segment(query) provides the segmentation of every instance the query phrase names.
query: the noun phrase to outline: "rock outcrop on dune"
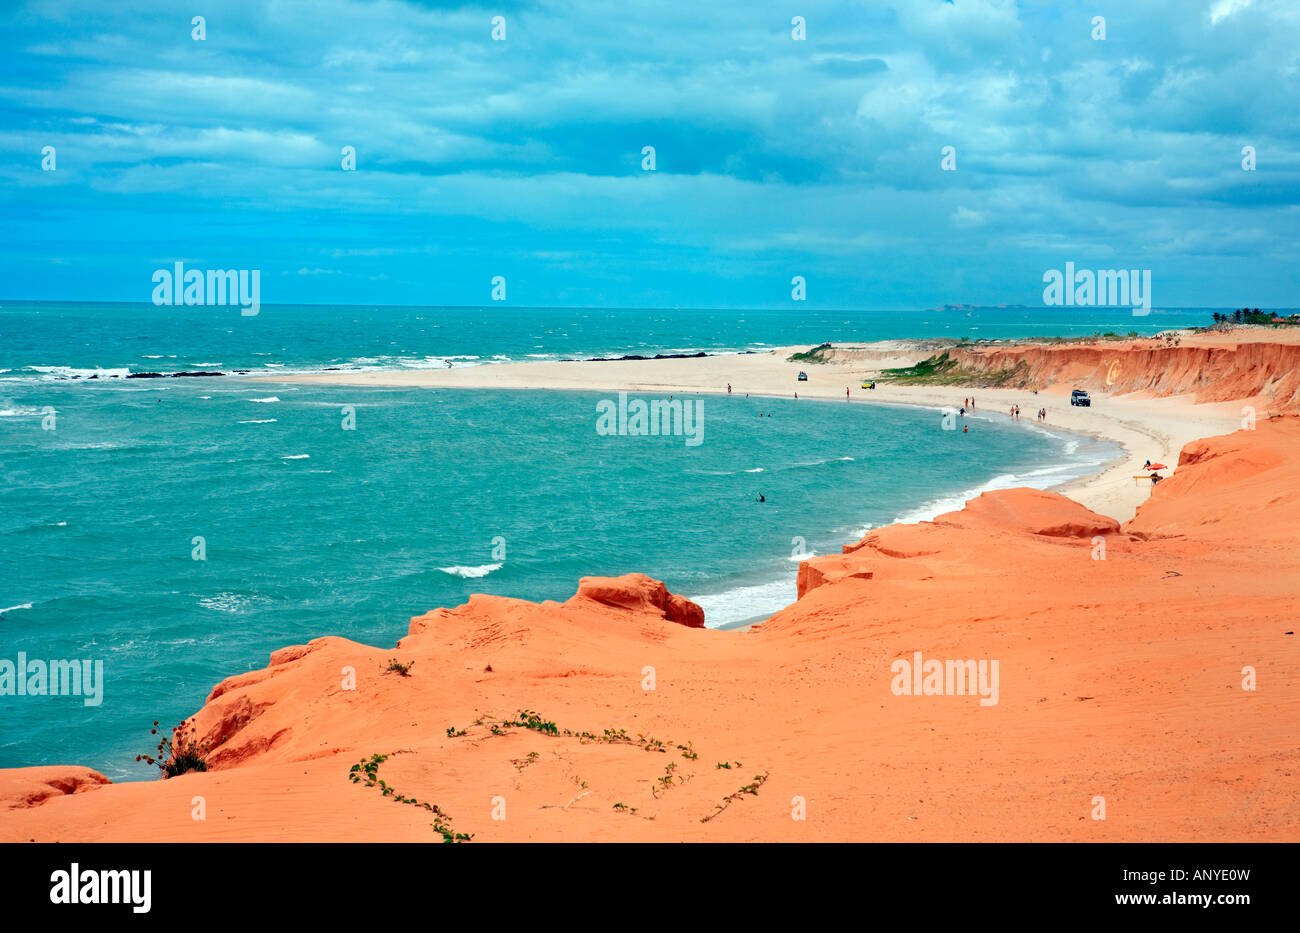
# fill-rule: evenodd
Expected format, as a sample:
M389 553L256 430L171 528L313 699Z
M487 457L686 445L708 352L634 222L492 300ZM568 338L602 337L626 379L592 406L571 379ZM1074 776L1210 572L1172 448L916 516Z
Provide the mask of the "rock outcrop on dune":
M107 777L89 768L54 766L38 766L18 769L0 769L0 807L23 808L38 806L51 798L78 793L111 783Z
M1115 520L1092 512L1072 500L1058 494L1029 488L1018 488L985 493L967 502L962 510L941 514L931 522L907 525L891 525L871 532L858 542L844 546L841 554L814 558L801 563L797 585L799 598L825 583L849 578L872 579L874 558L904 558L941 555L952 547L954 540L970 541L974 547L1006 534L1090 539L1096 536L1118 534L1121 525Z
M475 595L464 606L417 615L397 647L383 650L332 637L276 651L268 668L227 678L193 719L196 734L215 742L210 771L154 782L111 784L83 768L0 771L0 838L11 840L397 840L688 840L1132 840L1295 840L1300 834L1299 754L1293 732L1300 715L1300 652L1295 634L1300 561L1294 530L1300 522L1300 418L1276 418L1249 430L1188 445L1173 477L1157 486L1134 520L1121 525L1056 494L1020 489L988 493L932 522L876 530L842 552L803 563L798 600L750 633L701 631L699 608L646 577L587 578L563 605ZM993 704L969 693L899 693L894 666L922 657L958 664L996 661L1001 680Z
M965 373L992 374L1016 371L1014 384L1023 387L1068 384L1084 389L1114 393L1145 392L1158 396L1193 394L1197 403L1257 398L1269 399L1276 411L1293 411L1300 402L1300 342L1236 340L1229 334L1192 338L1172 347L1154 339L1107 343L1046 345L1042 344L955 348L948 353Z

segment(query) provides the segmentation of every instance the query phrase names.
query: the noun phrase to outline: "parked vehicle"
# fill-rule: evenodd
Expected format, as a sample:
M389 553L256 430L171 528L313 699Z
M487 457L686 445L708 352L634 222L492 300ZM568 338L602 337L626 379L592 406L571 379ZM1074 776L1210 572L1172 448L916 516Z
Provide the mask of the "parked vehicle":
M800 371L797 378L799 382L804 382L808 380L806 372Z
M1079 389L1074 389L1071 394L1070 404L1073 406L1091 407L1091 400L1087 392Z

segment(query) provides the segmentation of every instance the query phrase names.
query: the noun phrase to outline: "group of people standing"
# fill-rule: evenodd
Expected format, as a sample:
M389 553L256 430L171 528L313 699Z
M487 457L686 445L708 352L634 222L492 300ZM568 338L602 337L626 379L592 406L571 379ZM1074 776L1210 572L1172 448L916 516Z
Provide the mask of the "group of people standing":
M1020 420L1021 412L1019 405L1013 405L1010 410L1010 417L1014 420ZM1036 421L1045 422L1046 416L1046 412L1045 408L1040 408L1036 414Z
M973 397L968 397L963 399L963 404L958 413L964 417L968 410L974 411L975 405L975 401ZM1020 421L1021 413L1020 405L1012 405L1009 410L1009 415L1012 420ZM1046 408L1040 408L1036 413L1036 419L1040 422L1045 422L1046 418Z

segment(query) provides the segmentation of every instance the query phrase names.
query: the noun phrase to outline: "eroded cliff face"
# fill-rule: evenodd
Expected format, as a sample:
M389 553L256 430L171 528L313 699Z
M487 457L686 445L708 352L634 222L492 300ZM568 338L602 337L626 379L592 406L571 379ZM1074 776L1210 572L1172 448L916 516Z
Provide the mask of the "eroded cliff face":
M1116 393L1145 392L1158 396L1193 394L1197 403L1266 398L1275 412L1292 411L1300 404L1300 344L1256 341L1237 344L1165 346L1154 340L1107 344L1078 344L957 348L950 351L950 357L968 372L994 374L1023 367L1015 382L1021 387L1043 387L1064 383L1092 391Z

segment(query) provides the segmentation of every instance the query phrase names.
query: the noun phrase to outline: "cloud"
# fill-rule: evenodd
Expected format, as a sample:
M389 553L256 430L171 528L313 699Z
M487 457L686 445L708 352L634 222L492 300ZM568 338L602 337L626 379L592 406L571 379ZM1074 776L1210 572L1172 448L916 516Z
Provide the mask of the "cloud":
M1210 10L1210 20L1212 25L1216 25L1223 20L1250 6L1253 0L1216 0Z
M1190 16L1176 6L1136 5L1109 19L1106 41L1090 40L1093 5L1074 0L899 0L873 5L808 4L808 39L793 41L786 18L728 0L703 11L679 0L637 6L609 0L559 6L346 0L235 2L209 14L206 41L191 40L188 19L162 0L103 5L84 0L48 0L4 15L0 137L0 277L21 293L53 298L73 280L106 299L135 296L129 270L167 252L220 256L227 266L265 268L286 287L336 300L481 300L481 273L506 264L537 282L534 303L583 294L693 306L713 302L765 305L791 263L815 272L827 303L848 305L862 296L861 269L878 269L872 291L922 306L964 301L1030 301L1042 288L1030 272L1061 251L1101 251L1134 268L1151 254L1163 257L1162 301L1238 302L1238 265L1223 263L1207 274L1203 251L1258 251L1251 280L1285 304L1298 282L1284 258L1300 242L1300 116L1294 106L1300 11L1291 0L1212 0ZM70 237L93 276L51 281L32 272L31 260ZM490 40L490 15L508 17L508 40ZM58 171L40 171L42 146L58 148ZM1257 147L1258 171L1241 171L1241 146ZM946 283L925 272L940 255L953 276ZM957 149L957 171L940 171L941 149ZM976 283L982 294L945 294L949 283ZM356 148L356 171L342 171L342 147ZM656 171L642 171L642 147L656 148ZM999 264L1001 282L987 274L991 254L1015 258Z

